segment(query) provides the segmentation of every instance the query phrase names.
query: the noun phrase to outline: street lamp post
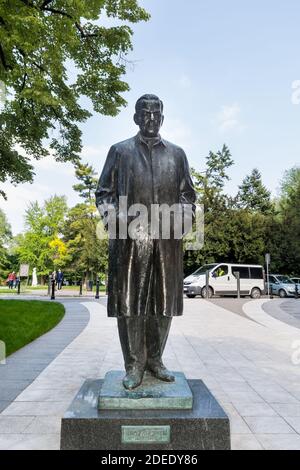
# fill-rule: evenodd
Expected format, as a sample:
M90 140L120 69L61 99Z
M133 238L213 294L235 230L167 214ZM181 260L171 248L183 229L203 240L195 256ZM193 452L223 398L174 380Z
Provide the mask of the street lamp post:
M55 279L54 279L50 282L52 282L52 289L51 296L51 300L55 300Z
M97 277L96 286L96 292L95 299L99 299L99 294L100 284L99 277Z

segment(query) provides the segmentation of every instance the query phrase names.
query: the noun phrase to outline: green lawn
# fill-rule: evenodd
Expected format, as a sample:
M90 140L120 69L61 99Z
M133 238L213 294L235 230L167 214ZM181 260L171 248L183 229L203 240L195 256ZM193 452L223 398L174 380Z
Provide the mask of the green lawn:
M55 302L39 301L5 300L0 300L0 338L6 345L6 356L7 356L40 336L53 328L63 317L65 312L63 305Z

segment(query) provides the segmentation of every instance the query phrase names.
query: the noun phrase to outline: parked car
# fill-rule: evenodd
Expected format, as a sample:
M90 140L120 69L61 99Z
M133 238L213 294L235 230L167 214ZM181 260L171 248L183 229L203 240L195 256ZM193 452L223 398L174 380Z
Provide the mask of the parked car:
M206 272L209 271L209 289L208 296L211 297L215 294L224 296L229 295L237 295L237 279L234 274L239 271L240 277L240 296L250 295L253 298L260 298L261 294L265 293L265 281L264 270L261 265L248 265L240 264L216 263L202 266L192 274L184 279L184 292L189 298L193 298L200 294L204 299L206 296Z
M290 297L294 297L296 292L296 286L295 282L287 276L283 275L275 274L270 274L268 277L267 287L269 285L270 294L277 295L281 298Z
M291 279L298 287L298 291L300 294L300 278L298 277L292 277Z

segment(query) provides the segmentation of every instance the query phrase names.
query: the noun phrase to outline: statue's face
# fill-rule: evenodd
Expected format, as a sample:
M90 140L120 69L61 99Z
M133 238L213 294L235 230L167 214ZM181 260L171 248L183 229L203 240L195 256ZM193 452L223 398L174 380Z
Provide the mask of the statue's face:
M142 106L139 110L134 116L135 123L139 126L142 136L150 138L153 137L157 137L160 129L163 123L164 116L163 116L160 103L156 100L144 101Z

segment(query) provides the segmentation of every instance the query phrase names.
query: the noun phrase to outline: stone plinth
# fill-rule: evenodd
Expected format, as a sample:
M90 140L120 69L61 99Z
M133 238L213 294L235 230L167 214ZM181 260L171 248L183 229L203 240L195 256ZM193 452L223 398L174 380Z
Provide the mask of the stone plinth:
M106 374L103 385L101 388L99 398L99 409L154 409L192 409L193 403L193 396L184 374L177 372L174 373L175 377L175 382L171 383L160 381L148 373L145 374L142 385L131 391L126 390L122 384L122 380L124 376L124 371L111 371Z
M99 409L99 399L103 385L103 380L87 380L82 387L62 419L61 434L61 449L107 450L214 450L230 449L230 426L228 417L210 392L201 380L191 380L187 381L193 397L193 404L191 409L139 409ZM107 396L102 392L102 398Z

